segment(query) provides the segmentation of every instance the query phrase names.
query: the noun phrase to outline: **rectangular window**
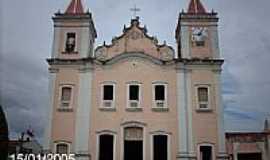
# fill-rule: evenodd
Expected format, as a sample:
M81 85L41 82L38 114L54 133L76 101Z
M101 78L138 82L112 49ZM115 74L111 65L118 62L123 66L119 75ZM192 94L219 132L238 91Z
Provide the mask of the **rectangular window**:
M76 33L67 33L66 42L66 44L65 51L69 53L74 52L75 52L76 40Z
M198 101L199 109L209 109L209 91L207 87L200 87L197 89L198 95Z
M161 83L163 84L154 84L153 87L153 108L167 108L167 84Z
M60 108L62 109L66 109L71 108L72 100L72 93L73 91L72 86L61 86L60 89Z
M103 100L113 100L114 94L114 89L113 85L104 85L103 90Z
M62 89L62 93L61 100L64 101L70 101L71 100L71 96L72 88L70 87L63 87Z
M140 91L140 85L138 84L128 84L127 99L127 106L130 110L132 108L136 109L140 108L140 97L141 99L140 94L141 94Z
M115 88L114 84L106 84L102 86L101 105L102 105L101 108L112 108L114 107L115 91L114 92Z
M155 100L164 101L165 99L165 86L163 85L156 85L155 88Z
M199 102L208 102L208 88L204 88L200 87L199 89L198 87L198 92Z
M139 101L139 86L137 85L130 85L129 88L129 100L134 100Z

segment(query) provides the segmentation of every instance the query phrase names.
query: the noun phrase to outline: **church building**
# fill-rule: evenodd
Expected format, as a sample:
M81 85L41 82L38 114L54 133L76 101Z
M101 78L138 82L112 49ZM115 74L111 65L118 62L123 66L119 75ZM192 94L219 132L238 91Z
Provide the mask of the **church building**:
M71 153L76 155L76 160L222 160L229 159L226 152L221 89L221 75L223 60L220 56L218 34L218 17L216 12L207 10L200 0L190 0L188 9L181 11L175 31L176 49L164 43L159 43L157 38L150 36L147 32L148 28L141 25L139 17L132 18L129 25L123 27L123 33L113 39L109 45L105 43L94 47L97 35L92 14L84 9L81 0L72 0L64 13L58 12L53 16L54 28L53 46L51 56L47 61L49 65L49 89L50 96L48 110L48 122L46 128L44 148L49 153Z

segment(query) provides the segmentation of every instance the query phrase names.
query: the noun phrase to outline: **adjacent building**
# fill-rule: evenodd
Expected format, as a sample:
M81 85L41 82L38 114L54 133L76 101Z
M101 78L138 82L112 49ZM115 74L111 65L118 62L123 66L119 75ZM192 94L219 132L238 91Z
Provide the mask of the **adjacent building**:
M260 132L230 132L226 133L226 142L227 150L229 154L230 158L230 160L269 160L270 158L270 129L269 125L268 120L266 120L264 130Z
M220 55L218 36L218 17L216 12L206 10L200 0L190 0L188 10L180 12L175 34L177 48L175 49L164 42L160 44L156 38L149 35L146 27L141 25L139 17L134 17L128 26L124 26L123 33L119 36L113 38L111 44L102 44L94 49L97 34L92 16L89 11L85 12L81 0L72 0L64 13L57 12L53 17L54 27L54 32L52 52L51 56L48 60L50 75L50 103L48 107L48 122L44 147L47 152L60 153L75 153L78 160L196 160L221 160L228 159L226 152L220 77L222 69L223 60Z

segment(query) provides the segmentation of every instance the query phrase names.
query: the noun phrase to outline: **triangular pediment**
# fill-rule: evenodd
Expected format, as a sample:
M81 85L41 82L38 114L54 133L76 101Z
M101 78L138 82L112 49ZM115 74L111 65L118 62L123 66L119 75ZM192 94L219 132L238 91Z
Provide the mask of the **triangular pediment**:
M112 39L112 43L108 46L105 42L102 46L97 47L95 54L96 58L101 61L105 61L111 59L116 56L120 54L139 52L137 53L143 53L161 60L166 61L172 60L174 57L174 51L172 47L168 46L165 41L162 45L158 44L158 40L154 37L152 37L147 34L147 30L146 27L141 27L140 25L139 18L135 18L137 19L132 19L129 27L124 26L123 33L123 34L119 36Z

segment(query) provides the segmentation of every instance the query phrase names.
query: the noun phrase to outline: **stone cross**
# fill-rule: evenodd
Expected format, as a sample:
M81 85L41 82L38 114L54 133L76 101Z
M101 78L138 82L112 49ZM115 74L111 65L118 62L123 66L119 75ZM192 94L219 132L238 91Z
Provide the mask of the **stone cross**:
M136 7L136 4L133 9L132 7L130 10L130 11L134 12L133 15L135 17L137 17L137 12L141 11L141 9Z

